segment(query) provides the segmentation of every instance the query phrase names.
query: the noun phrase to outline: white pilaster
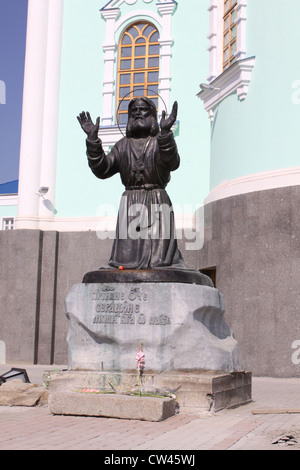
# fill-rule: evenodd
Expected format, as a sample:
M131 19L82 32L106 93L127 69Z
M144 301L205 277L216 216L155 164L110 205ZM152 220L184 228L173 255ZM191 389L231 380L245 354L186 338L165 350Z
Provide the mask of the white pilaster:
M52 222L54 214L57 141L60 70L63 0L28 0L28 14L26 48L23 102L23 108L19 176L19 194L18 215L16 219L16 229L35 229L43 228L40 221L45 218ZM49 190L44 200L35 194L41 186L48 186Z
M161 29L162 33L159 41L161 49L160 52L161 60L160 64L159 85L160 103L159 108L162 112L166 106L169 111L170 92L171 84L171 62L173 39L171 30L172 20L172 16L177 6L177 3L162 3L157 5L157 9L162 18L161 23Z
M115 58L117 45L115 41L115 24L120 12L119 7L114 9L106 10L102 10L102 16L106 22L106 37L103 45L104 57L104 69L103 92L103 107L102 126L111 126L113 123L113 102L115 86Z
M48 26L47 55L45 77L44 117L43 122L43 131L42 154L40 185L50 187L45 199L40 198L39 216L40 218L40 228L48 228L43 226L43 220L53 221L55 213L56 165L57 167L57 149L58 127L59 101L61 58L62 24L63 10L63 0L50 0L49 5Z
M49 0L29 0L28 5L28 12L26 46L23 100L23 105L19 175L19 194L18 215L16 219L16 228L38 228L39 204L39 199L35 193L40 188L40 179L43 127L44 103L45 81L48 16Z
M218 62L218 47L217 49L218 43L218 0L211 0L208 10L209 12L209 34L207 37L209 41L209 45L207 49L209 52L209 75L207 79L210 83L218 74L217 64Z
M237 17L235 22L237 26L237 51L235 54L235 56L238 60L246 57L246 31L247 9L247 0L239 0L236 9L237 13Z

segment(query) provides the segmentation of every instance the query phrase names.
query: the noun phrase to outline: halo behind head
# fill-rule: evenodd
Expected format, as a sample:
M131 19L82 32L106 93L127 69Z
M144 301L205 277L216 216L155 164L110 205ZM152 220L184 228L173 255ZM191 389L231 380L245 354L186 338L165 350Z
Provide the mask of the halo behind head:
M131 100L128 106L128 121L126 129L126 137L130 137L132 136L130 119L131 115L131 110L134 104L138 101L142 101L148 105L150 109L152 125L149 134L151 136L156 136L159 132L159 126L157 120L157 112L156 107L153 101L150 99L146 97L136 97Z

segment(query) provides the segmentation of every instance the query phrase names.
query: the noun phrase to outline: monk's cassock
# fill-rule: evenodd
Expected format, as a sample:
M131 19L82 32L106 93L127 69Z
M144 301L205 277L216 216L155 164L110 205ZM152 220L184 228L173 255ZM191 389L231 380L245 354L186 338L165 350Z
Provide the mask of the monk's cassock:
M183 259L178 247L175 235L174 216L170 199L165 189L170 179L170 172L179 168L180 160L173 134L170 130L167 134L144 138L123 138L117 142L108 155L104 153L100 140L94 141L86 140L88 163L93 173L100 179L105 179L119 173L125 190L122 196L120 205L115 239L113 244L109 266L117 268L122 265L127 269L140 269L163 268L168 266L179 267L183 266Z

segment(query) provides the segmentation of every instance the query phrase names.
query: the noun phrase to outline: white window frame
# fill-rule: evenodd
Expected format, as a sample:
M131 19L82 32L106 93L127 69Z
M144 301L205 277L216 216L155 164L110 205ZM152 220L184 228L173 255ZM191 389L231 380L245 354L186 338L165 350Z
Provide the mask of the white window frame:
M9 206L14 207L18 206L18 195L16 194L0 194L0 208ZM0 217L0 230L4 230L4 220L7 219L13 219L13 227L15 230L15 217L13 216L2 216L4 217Z
M15 217L1 217L1 230L4 231L13 230L15 227ZM8 227L10 228L6 228L6 222L9 222Z
M225 98L233 92L237 92L237 96L240 101L244 100L248 93L248 87L251 80L252 71L255 64L255 56L247 58L246 53L246 34L247 4L248 0L237 0L237 4L236 8L237 16L235 21L237 28L237 48L235 53L236 61L223 72L223 40L224 24L223 20L224 14L224 0L210 0L209 10L209 33L208 37L209 43L208 49L209 53L209 74L207 78L208 86L197 94L204 101L204 107L208 113L209 117L212 121L214 117L214 108Z
M104 53L103 107L99 136L102 141L105 152L116 143L122 136L118 126L116 129L115 118L116 114L115 110L116 80L117 69L116 71L118 45L118 41L122 34L130 23L140 20L144 20L152 22L157 28L160 34L160 58L159 81L159 109L169 109L171 82L171 61L173 40L172 33L172 17L177 7L177 2L173 0L160 0L156 1L157 13L150 10L138 10L134 9L132 12L122 16L120 7L124 3L130 5L134 5L137 0L112 0L100 10L103 18L106 23L106 31L105 40L102 46ZM143 0L146 5L156 0Z

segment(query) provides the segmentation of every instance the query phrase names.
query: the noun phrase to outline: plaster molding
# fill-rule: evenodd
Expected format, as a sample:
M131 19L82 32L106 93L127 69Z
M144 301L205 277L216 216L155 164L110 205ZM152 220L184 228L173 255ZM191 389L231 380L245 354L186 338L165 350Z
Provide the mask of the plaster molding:
M8 194L1 195L0 193L0 206L17 206L18 204L18 195L16 194L12 194L6 195Z
M15 229L21 229L36 230L40 229L40 221L41 219L37 216L20 216L18 215L15 219ZM54 219L52 218L50 219L49 220L49 224L53 225L53 223Z
M244 101L248 93L248 89L251 79L252 71L255 64L255 57L248 58L239 60L234 63L220 75L210 83L210 88L206 90L203 90L196 95L204 101L204 107L208 114L211 121L214 119L214 108L224 99L232 93L236 92L239 100Z
M108 234L110 234L110 238L113 238L115 232L117 221L117 216L96 216L94 217L69 217L41 218L28 217L18 218L18 225L15 229L36 229L48 231L71 232L98 231L100 235L103 239L108 238ZM179 233L183 230L195 230L195 214L175 214L175 223L177 232Z
M162 16L167 15L172 15L176 9L177 7L177 3L175 2L162 2L164 3L159 3L157 4L157 8L159 12Z
M269 171L248 175L228 181L225 181L212 190L203 203L206 204L226 198L243 194L260 191L300 185L300 166L289 168Z
M119 8L124 3L128 4L129 5L133 5L138 1L136 0L111 0L100 10L103 11L114 8ZM173 4L177 5L177 2L174 0L156 0L156 3L159 5L162 4ZM147 4L154 2L155 0L144 0L142 1Z
M237 45L235 55L238 65L233 64L223 72L223 58L224 4L224 0L211 0L208 8L209 16L209 33L207 37L209 42L207 49L209 52L209 74L207 78L208 84L212 87L221 89L219 90L205 90L197 94L204 102L204 106L208 113L209 118L212 122L214 114L213 108L227 96L236 91L238 97L241 101L245 99L247 95L251 76L251 72L254 65L254 57L246 58L246 32L247 6L248 0L237 0L235 25L237 29Z
M160 28L161 28L161 20L160 16L156 13L151 11L152 10L136 10L132 13L128 13L127 15L121 16L115 26L115 32L118 33L120 29L121 29L125 30L127 26L129 23L141 18L150 18L150 21L154 22L154 24Z

